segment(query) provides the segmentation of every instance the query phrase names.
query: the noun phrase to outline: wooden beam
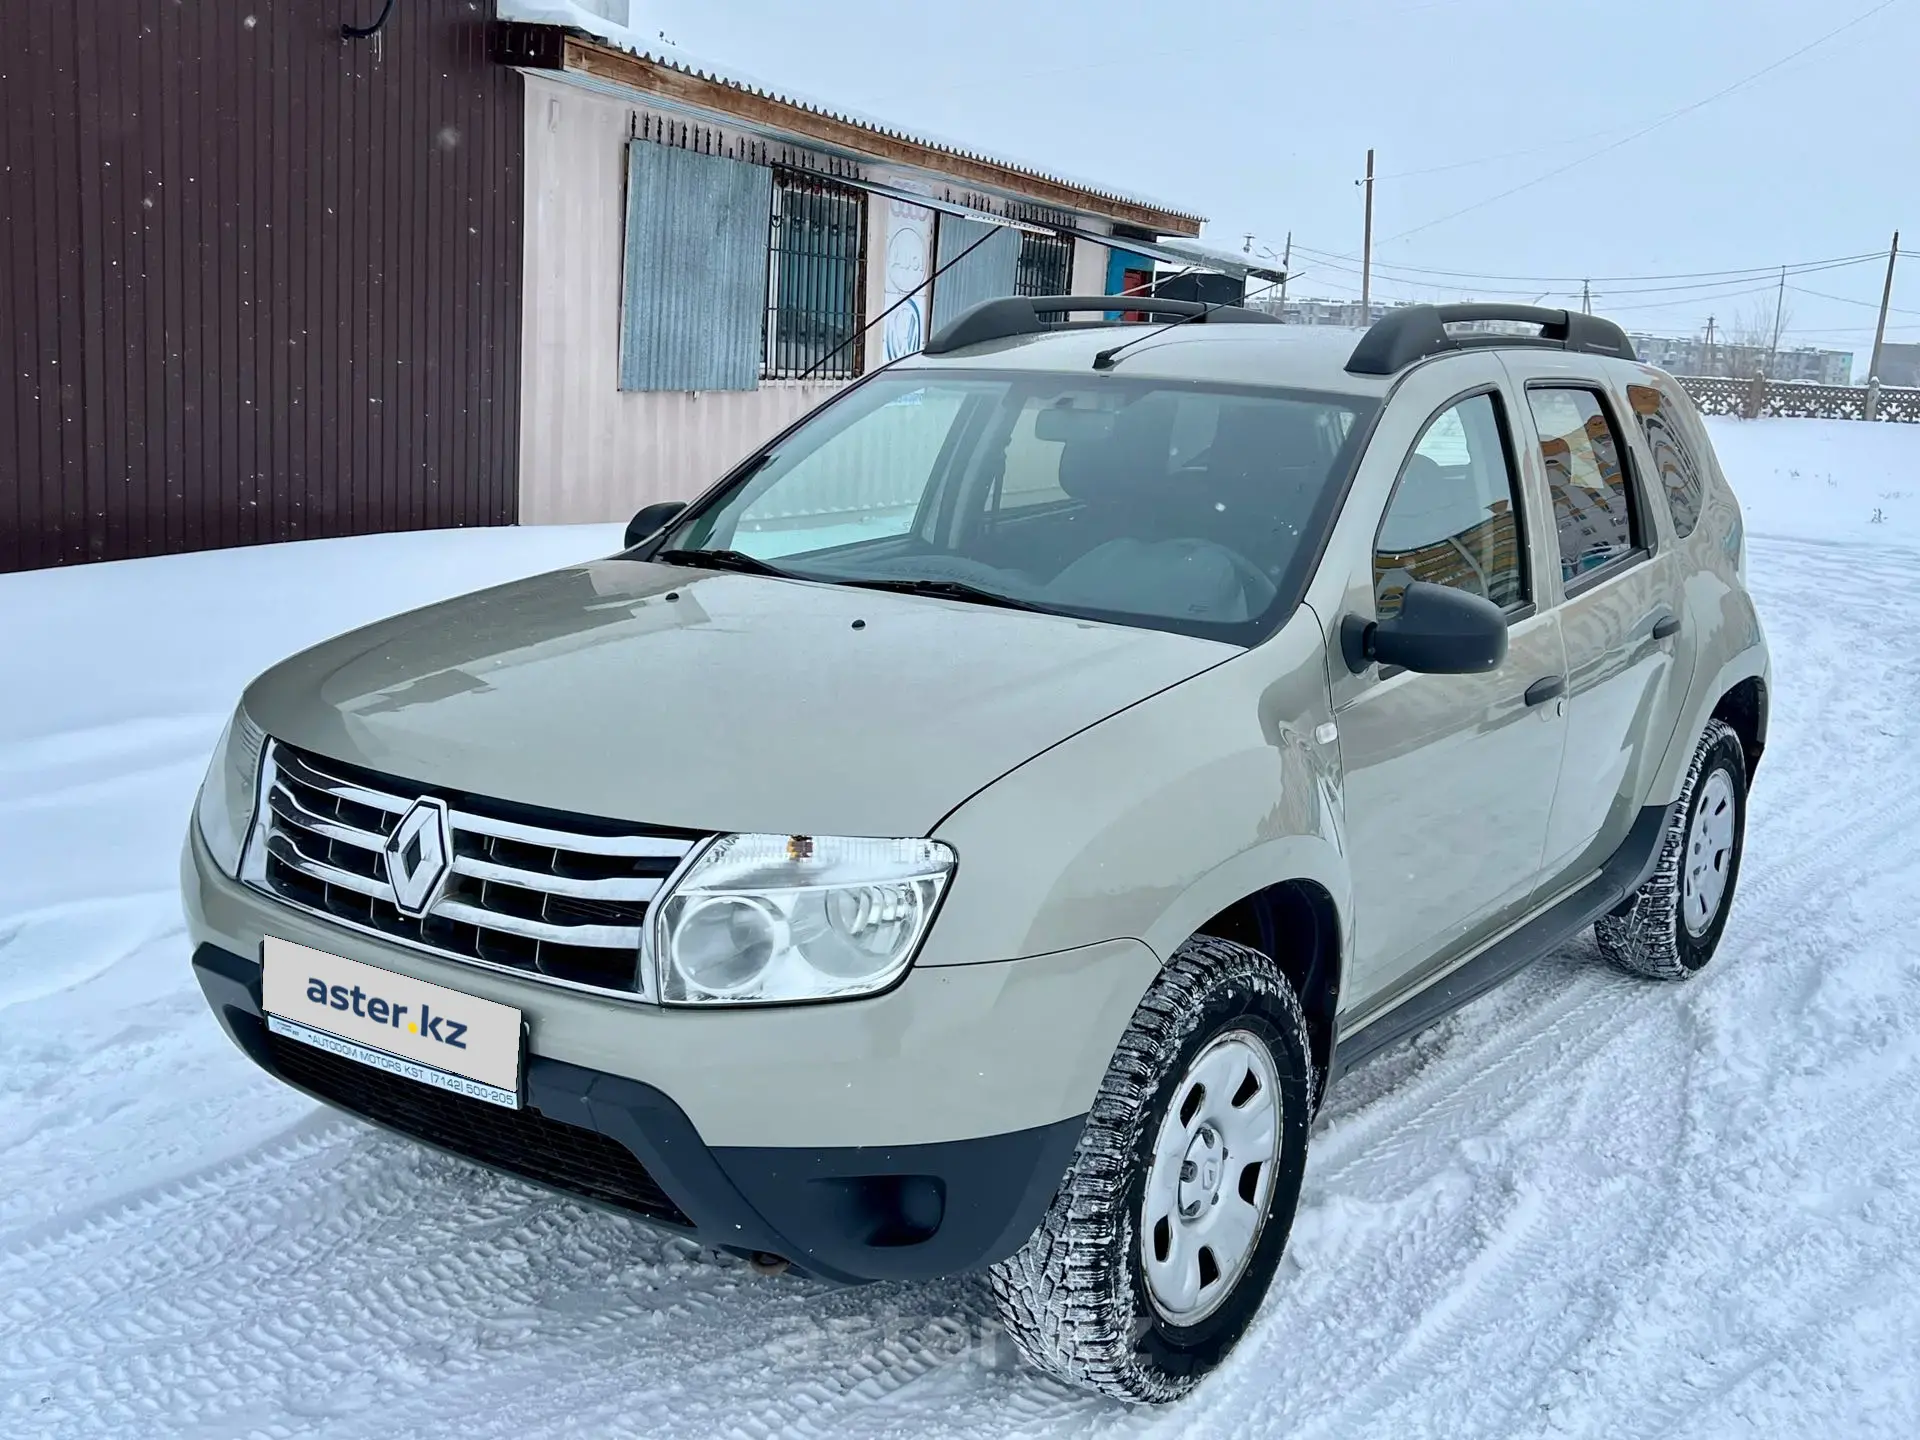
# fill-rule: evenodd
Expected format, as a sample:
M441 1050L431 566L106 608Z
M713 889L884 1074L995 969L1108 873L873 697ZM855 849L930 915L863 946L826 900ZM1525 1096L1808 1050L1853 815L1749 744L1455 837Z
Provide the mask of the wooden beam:
M961 182L1013 193L1018 197L1148 228L1165 235L1198 236L1202 225L1199 218L1112 196L998 162L966 155L932 144L882 132L869 126L750 91L722 81L697 76L650 59L569 35L565 42L564 70L712 113L718 118L746 122L877 160L927 169Z

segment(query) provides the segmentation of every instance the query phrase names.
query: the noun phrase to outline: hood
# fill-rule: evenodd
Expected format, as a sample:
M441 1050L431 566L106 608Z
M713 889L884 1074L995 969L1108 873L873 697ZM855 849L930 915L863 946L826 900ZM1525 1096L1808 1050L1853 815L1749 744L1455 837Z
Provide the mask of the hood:
M426 784L565 811L689 829L898 836L923 836L958 802L1065 736L1240 652L1228 645L1154 631L919 597L609 558L423 608L335 638L283 662L248 687L246 709L270 735L320 754Z

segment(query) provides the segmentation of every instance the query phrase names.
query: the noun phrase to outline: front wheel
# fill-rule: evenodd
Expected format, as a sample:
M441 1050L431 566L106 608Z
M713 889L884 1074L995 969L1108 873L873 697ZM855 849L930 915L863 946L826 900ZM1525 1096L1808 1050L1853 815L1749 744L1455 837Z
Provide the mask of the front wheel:
M1018 1253L991 1268L990 1280L1002 1318L1019 1349L1034 1365L1071 1382L1126 1401L1164 1402L1178 1398L1224 1358L1248 1327L1272 1279L1287 1240L1304 1169L1314 1087L1307 1030L1297 997L1267 955L1224 940L1199 935L1181 947L1137 1008L1090 1112L1071 1168L1041 1225Z
M1679 981L1698 973L1714 955L1728 918L1743 853L1747 790L1745 755L1739 736L1718 719L1709 721L1691 761L1655 870L1620 910L1597 921L1594 932L1605 957L1634 975Z

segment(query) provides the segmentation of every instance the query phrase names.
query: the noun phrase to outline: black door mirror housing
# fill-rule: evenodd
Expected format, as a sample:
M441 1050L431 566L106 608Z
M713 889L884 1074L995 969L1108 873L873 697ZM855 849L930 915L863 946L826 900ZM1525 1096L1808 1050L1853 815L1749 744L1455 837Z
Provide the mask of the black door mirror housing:
M631 549L663 528L686 508L684 502L669 501L651 504L636 512L626 527L623 549Z
M1417 581L1406 586L1398 614L1376 622L1352 613L1343 618L1341 633L1342 652L1350 670L1358 675L1372 662L1432 674L1485 673L1501 666L1508 649L1508 625L1503 612L1487 599L1453 588Z

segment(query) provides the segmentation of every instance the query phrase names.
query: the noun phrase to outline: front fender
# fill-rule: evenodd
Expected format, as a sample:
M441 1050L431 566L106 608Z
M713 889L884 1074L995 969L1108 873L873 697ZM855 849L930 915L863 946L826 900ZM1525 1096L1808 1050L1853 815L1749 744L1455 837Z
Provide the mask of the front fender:
M958 851L958 869L919 964L963 964L1042 953L1103 939L1140 939L1164 960L1215 913L1266 886L1288 879L1310 879L1331 893L1346 928L1349 889L1337 831L1341 784L1337 748L1313 738L1331 716L1319 622L1304 608L1281 632L1261 646L1136 704L1028 761L958 807L933 833Z

